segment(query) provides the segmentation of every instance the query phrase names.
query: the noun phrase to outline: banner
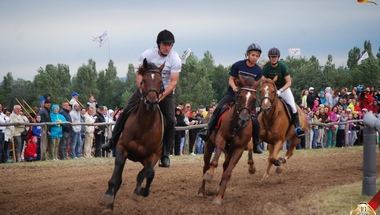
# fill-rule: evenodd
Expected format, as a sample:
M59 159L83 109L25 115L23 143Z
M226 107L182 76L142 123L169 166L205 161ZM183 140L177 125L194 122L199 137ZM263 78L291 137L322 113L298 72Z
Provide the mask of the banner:
M363 61L369 57L367 52L366 51L358 61L357 63L358 65L362 64Z
M91 37L92 41L97 42L99 42L99 49L108 39L108 30L107 30L105 31L104 31L102 35L95 37Z
M182 59L181 58L182 64L185 64L186 63L186 59L191 55L191 51L190 48L188 48L185 53Z
M288 48L289 54L289 55L293 57L296 56L301 56L300 49L301 48L297 48L291 47L292 48Z

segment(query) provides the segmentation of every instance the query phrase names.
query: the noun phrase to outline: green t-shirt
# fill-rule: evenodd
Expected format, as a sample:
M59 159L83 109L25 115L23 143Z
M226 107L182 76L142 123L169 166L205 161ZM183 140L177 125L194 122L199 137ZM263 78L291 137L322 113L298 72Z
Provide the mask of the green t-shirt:
M278 61L278 63L277 67L274 68L272 67L270 62L265 65L263 69L263 76L266 78L274 79L277 74L278 77L276 83L275 82L277 89L278 89L282 88L286 83L285 77L289 75L290 75L289 70L289 69L285 63Z

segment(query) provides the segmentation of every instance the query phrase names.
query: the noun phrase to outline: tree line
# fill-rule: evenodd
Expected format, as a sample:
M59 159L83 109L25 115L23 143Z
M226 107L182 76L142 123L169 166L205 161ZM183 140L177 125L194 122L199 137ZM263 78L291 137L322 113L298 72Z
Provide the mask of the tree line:
M21 78L14 79L10 71L4 76L0 90L0 102L5 107L12 107L17 103L16 98L20 101L24 100L32 107L39 105L41 96L47 93L51 94L52 104L58 104L71 99L71 95L74 91L80 94L79 101L85 105L90 94L94 95L98 103L113 109L125 107L129 99L137 88L136 77L136 67L129 63L126 81L119 80L117 68L111 59L108 64L108 68L98 71L96 67L96 62L89 58L87 63L78 68L77 73L71 78L69 66L64 64L51 64L38 68L38 74L34 77L33 81L25 80ZM348 54L347 66L335 66L332 55L328 55L328 59L325 65L321 66L317 58L312 55L309 59L304 57L296 58L291 57L281 58L289 67L292 78L292 90L297 104L301 104L301 91L312 86L318 92L324 90L326 86L337 90L345 86L349 89L360 84L366 86L373 86L378 90L380 86L380 46L376 55L373 55L370 41L365 40L362 52L358 47L352 48ZM226 67L220 64L216 66L211 53L207 51L200 60L192 53L183 66L174 96L175 103L190 103L194 110L200 105L204 106L210 104L212 99L221 100L227 91L228 85L230 65ZM365 52L370 56L360 66L356 63ZM260 94L256 102L260 103ZM264 51L262 55L267 55ZM257 64L265 63L261 61Z

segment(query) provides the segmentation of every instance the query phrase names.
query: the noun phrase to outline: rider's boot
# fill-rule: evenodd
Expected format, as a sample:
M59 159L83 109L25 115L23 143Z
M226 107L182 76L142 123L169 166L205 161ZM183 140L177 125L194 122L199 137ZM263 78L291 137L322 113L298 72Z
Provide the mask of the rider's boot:
M252 124L253 122L252 131L252 138L254 145L254 153L260 154L264 152L263 151L260 147L260 124L255 114L251 114Z
M169 160L170 151L172 148L173 143L174 141L175 133L175 129L172 129L172 130L165 132L165 134L163 140L163 146L161 158L161 164L158 165L161 167L170 167L170 158Z
M112 132L112 137L108 140L106 144L103 144L101 148L104 150L110 150L114 149L122 132L124 128L125 123L130 115L132 111L132 109L130 110L125 110L121 113L116 121L116 122L115 126Z
M299 119L299 115L297 111L296 113L294 113L292 114L294 126L295 126L295 131L298 138L304 137L305 135L305 133L300 126Z

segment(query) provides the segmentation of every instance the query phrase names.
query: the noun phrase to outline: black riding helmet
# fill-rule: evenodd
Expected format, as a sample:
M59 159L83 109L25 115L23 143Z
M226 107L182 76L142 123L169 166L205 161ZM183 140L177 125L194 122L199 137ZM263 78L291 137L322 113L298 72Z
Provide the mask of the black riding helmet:
M252 43L253 44L249 45L246 51L247 55L249 51L256 51L260 52L261 55L262 51L261 48L258 44Z
M277 48L274 47L272 48L268 51L268 57L274 56L278 56L280 59L280 50Z
M174 35L169 31L165 29L165 30L162 31L158 34L156 42L158 46L158 48L160 48L159 44L162 43L170 43L174 44L175 42Z

